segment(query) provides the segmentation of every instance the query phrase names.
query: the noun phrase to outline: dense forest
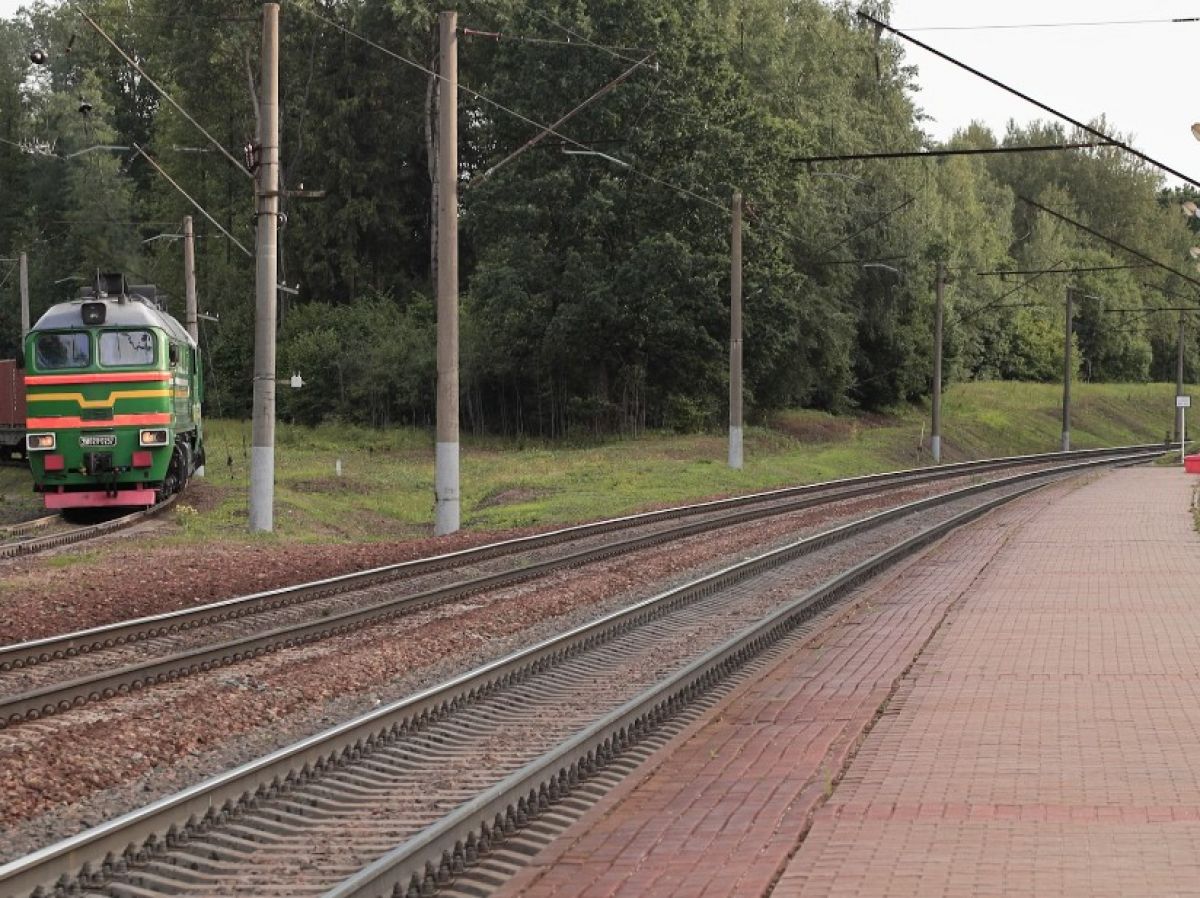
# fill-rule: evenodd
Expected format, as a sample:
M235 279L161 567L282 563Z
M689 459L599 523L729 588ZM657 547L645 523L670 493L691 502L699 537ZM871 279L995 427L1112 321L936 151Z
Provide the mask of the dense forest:
M808 0L474 0L437 6L418 0L294 0L282 10L282 150L286 188L324 195L285 200L280 277L298 292L282 295L279 374L301 373L308 386L280 391L280 414L299 422L429 423L432 419L435 378L431 275L431 121L435 121L436 11L446 5L459 10L463 421L475 431L547 435L709 426L724 416L727 392L730 196L735 187L745 194L745 400L751 417L782 407L880 408L929 395L935 266L948 270L945 380L1059 378L1067 287L1076 289L1078 376L1093 380L1174 380L1177 318L1153 309L1193 298L1186 281L1134 258L1019 200L1027 196L1170 265L1190 271L1191 234L1174 189L1152 168L1112 146L1065 152L812 164L805 156L930 149L914 75L898 45L860 22L851 3ZM174 313L182 314L181 217L195 216L201 310L220 319L203 323L211 415L248 415L252 379L253 261L184 199L184 190L243 245L253 250L253 184L68 4L40 0L0 26L0 259L29 253L34 317L102 267L167 289ZM200 125L237 156L256 133L258 5L247 0L92 0L87 13ZM948 143L952 148L1036 145L1088 139L1049 122L997 133L969 124ZM19 328L13 263L0 261L0 355L15 352ZM594 153L552 136L505 160L539 132L618 78L622 80L557 129ZM1079 268L1100 270L1000 277L982 272ZM170 185L134 147L143 147L179 186ZM1197 364L1195 328L1188 345L1188 376Z

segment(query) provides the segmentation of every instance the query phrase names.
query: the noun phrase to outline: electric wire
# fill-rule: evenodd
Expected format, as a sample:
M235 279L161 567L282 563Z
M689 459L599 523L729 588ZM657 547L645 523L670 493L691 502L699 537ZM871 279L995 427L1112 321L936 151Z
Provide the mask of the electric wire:
M643 48L627 47L608 47L581 40L566 40L524 36L483 30L462 26L459 30L462 35L468 37L480 37L498 42L503 41L511 41L536 45L545 45L550 46L600 50L611 54L618 50L646 53L653 55L653 51L649 51Z
M188 194L146 151L134 143L135 150L165 179L182 195L224 235L247 256L253 258L254 254L249 250L227 230L197 201Z
M443 76L423 64L402 55L339 23L303 6L296 6L302 12L383 53L388 56L440 81L446 80ZM594 152L593 148L523 114L487 96L460 83L457 87L459 91L487 105L558 138L579 149ZM712 207L719 209L728 214L727 204L703 195L695 191L644 171L623 160L616 160L623 164L628 172L646 180Z
M904 201L873 221L833 244L814 254L818 257L826 255L833 250L840 247L866 232L880 225L915 202L916 197L910 195Z
M1066 122L1085 132L1109 142L1143 161L1200 189L1200 182L1164 164L1124 142L1116 139L1038 100L927 44L859 9L857 15L874 25L878 33L884 30L956 66Z
M72 8L108 43L113 47L129 66L147 81L151 86L158 93L189 122L195 127L240 171L250 178L254 178L253 174L218 141L163 88L152 78L125 52L108 33L76 3L71 3Z
M1200 17L1181 17L1179 18L1087 21L1044 23L1016 23L946 26L910 26L905 28L906 31L970 31L993 30L1046 29L1088 27L1133 26L1159 24L1176 24L1200 22Z
M1061 266L1066 265L1066 260L1060 260L1049 267L1039 272L1006 292L994 300L968 312L960 316L957 323L962 324L975 319L987 311L998 308L1003 301L1020 291L1028 287L1043 276L1062 270Z
M1025 308L1046 309L1045 305L1040 303L1034 303L1010 305L1001 305L1004 300L1029 286L1040 277L1055 270L1051 268L1042 271L1003 294L991 302L958 316L957 323L961 325L976 318L983 313L989 310L1009 308ZM852 388L860 388L866 385L873 384L894 376L906 367L902 364L877 373L869 377L855 380ZM1055 266L1065 264L1065 260L1060 260Z
M558 29L577 42L604 52L615 58L631 63L639 62L635 57L625 55L612 48L595 42L579 32L567 26L545 14L533 8L527 8L526 10L551 26ZM799 240L797 236L774 226L759 217L748 215L748 220L753 221L759 228L790 240ZM660 78L656 83L653 91L646 104L639 113L635 122L635 128L644 116L646 110L656 99L663 82L659 61L655 58L655 70L660 72ZM637 169L622 160L611 157L606 157L630 169L640 177L654 178ZM669 183L660 181L660 183L673 189L686 192L686 189ZM722 208L726 208L724 204L708 200L703 200L710 204ZM639 50L637 52L653 53L657 51ZM707 126L709 120L705 119L703 123ZM595 152L593 148L589 147L590 152ZM634 49L632 48L618 48L622 49ZM602 156L606 154L596 154Z
M13 273L17 268L19 264L19 260L3 260L6 261L12 261L8 268L2 281L0 279L0 289L3 289L6 284L7 284Z
M26 149L25 145L9 140L5 138L0 138L0 143L14 147L20 150L25 151Z
M1019 200L1055 218L1072 225L1077 228L1102 241L1133 255L1194 285L1200 288L1200 281L1161 262L1138 250L1128 246L1088 226L1022 195L1017 195Z
M616 49L604 46L592 41L585 36L558 22L543 13L531 7L526 7L528 11L552 26L562 31L570 37L582 44L607 53L615 58L621 59L627 62L634 62L636 57L625 56ZM647 51L639 49L633 52L647 52Z
M476 184L485 180L506 164L537 144L595 101L609 93L630 77L654 56L650 54L604 85L589 97L562 116L551 125L544 129L480 175L471 183ZM625 163L610 156L604 156L625 166Z
M1186 295L1168 289L1159 285L1153 284L1149 282L1142 282L1142 286L1155 290L1169 297L1177 299L1186 300L1190 298Z
M194 13L182 14L149 14L125 12L112 14L113 17L118 17L123 20L140 20L182 22L205 26L215 23L252 23L261 21L259 16L222 16L218 15L206 16Z

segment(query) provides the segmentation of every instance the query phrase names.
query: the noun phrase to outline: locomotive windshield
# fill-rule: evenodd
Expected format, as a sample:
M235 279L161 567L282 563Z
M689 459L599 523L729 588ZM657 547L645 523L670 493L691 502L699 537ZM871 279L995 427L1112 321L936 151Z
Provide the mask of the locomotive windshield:
M39 369L45 370L83 368L88 366L90 359L90 339L88 334L83 332L73 333L44 333L37 336L35 351L36 364Z
M114 367L121 366L144 366L151 365L155 362L154 339L152 332L141 330L105 331L100 334L99 343L99 360L101 365Z

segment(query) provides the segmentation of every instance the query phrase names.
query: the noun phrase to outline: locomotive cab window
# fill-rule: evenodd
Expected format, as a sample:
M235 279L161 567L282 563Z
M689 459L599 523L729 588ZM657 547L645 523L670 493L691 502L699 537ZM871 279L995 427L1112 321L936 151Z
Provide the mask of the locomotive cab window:
M111 367L147 366L155 363L155 345L153 333L143 330L130 330L126 331L105 331L100 334L99 345L99 360L101 365Z
M71 333L44 333L38 335L35 345L35 361L37 369L46 370L85 368L90 364L90 337L85 331Z

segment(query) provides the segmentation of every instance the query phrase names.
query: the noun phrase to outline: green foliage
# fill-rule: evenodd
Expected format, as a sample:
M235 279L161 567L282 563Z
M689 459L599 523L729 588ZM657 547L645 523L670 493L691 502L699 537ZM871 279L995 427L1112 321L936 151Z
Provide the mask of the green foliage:
M1155 268L995 278L980 271L1116 266L1134 257L1037 212L1018 198L1033 198L1174 266L1182 266L1193 237L1158 172L1111 146L1082 152L804 166L798 156L931 147L900 47L863 26L847 0L626 0L468 1L459 5L460 35L461 386L464 425L474 432L577 438L658 428L696 430L720 425L727 410L730 194L745 194L745 402L752 420L786 407L883 409L926 397L931 389L933 286L937 262L946 267L945 383L1002 377L1052 381L1061 376L1065 288L1078 290L1075 342L1078 375L1089 380L1173 379L1177 330L1172 316L1153 312L1187 284ZM282 8L282 168L286 188L325 191L322 200L285 197L279 272L301 294L281 297L280 381L299 371L308 386L279 390L280 414L299 422L430 423L435 399L430 130L437 90L424 66L436 60L436 5L425 0L299 0ZM0 258L30 252L34 316L102 268L122 269L182 296L178 222L185 213L196 218L201 309L221 319L203 326L211 412L232 417L250 414L254 263L134 151L99 148L142 146L243 246L254 247L253 184L62 2L42 0L0 29ZM217 141L236 152L255 135L257 23L221 0L92 0L86 9ZM1042 144L1082 138L1057 124L1037 123L998 135L971 123L947 143L957 148ZM0 356L16 350L16 302L0 302ZM627 163L564 152L573 139ZM341 23L416 65L367 46L328 22ZM1189 377L1198 369L1196 327L1184 347ZM33 45L48 51L48 67L29 65ZM622 83L577 111L578 105L624 74ZM570 119L533 144L542 127L570 113ZM55 156L20 149L52 145Z
M405 311L386 298L363 299L345 307L313 302L301 306L289 316L280 335L280 371L299 373L306 384L298 389L283 388L278 396L281 416L310 426L328 418L380 427L403 423L425 423L421 412L430 405L435 369L432 309L426 297L417 295Z

